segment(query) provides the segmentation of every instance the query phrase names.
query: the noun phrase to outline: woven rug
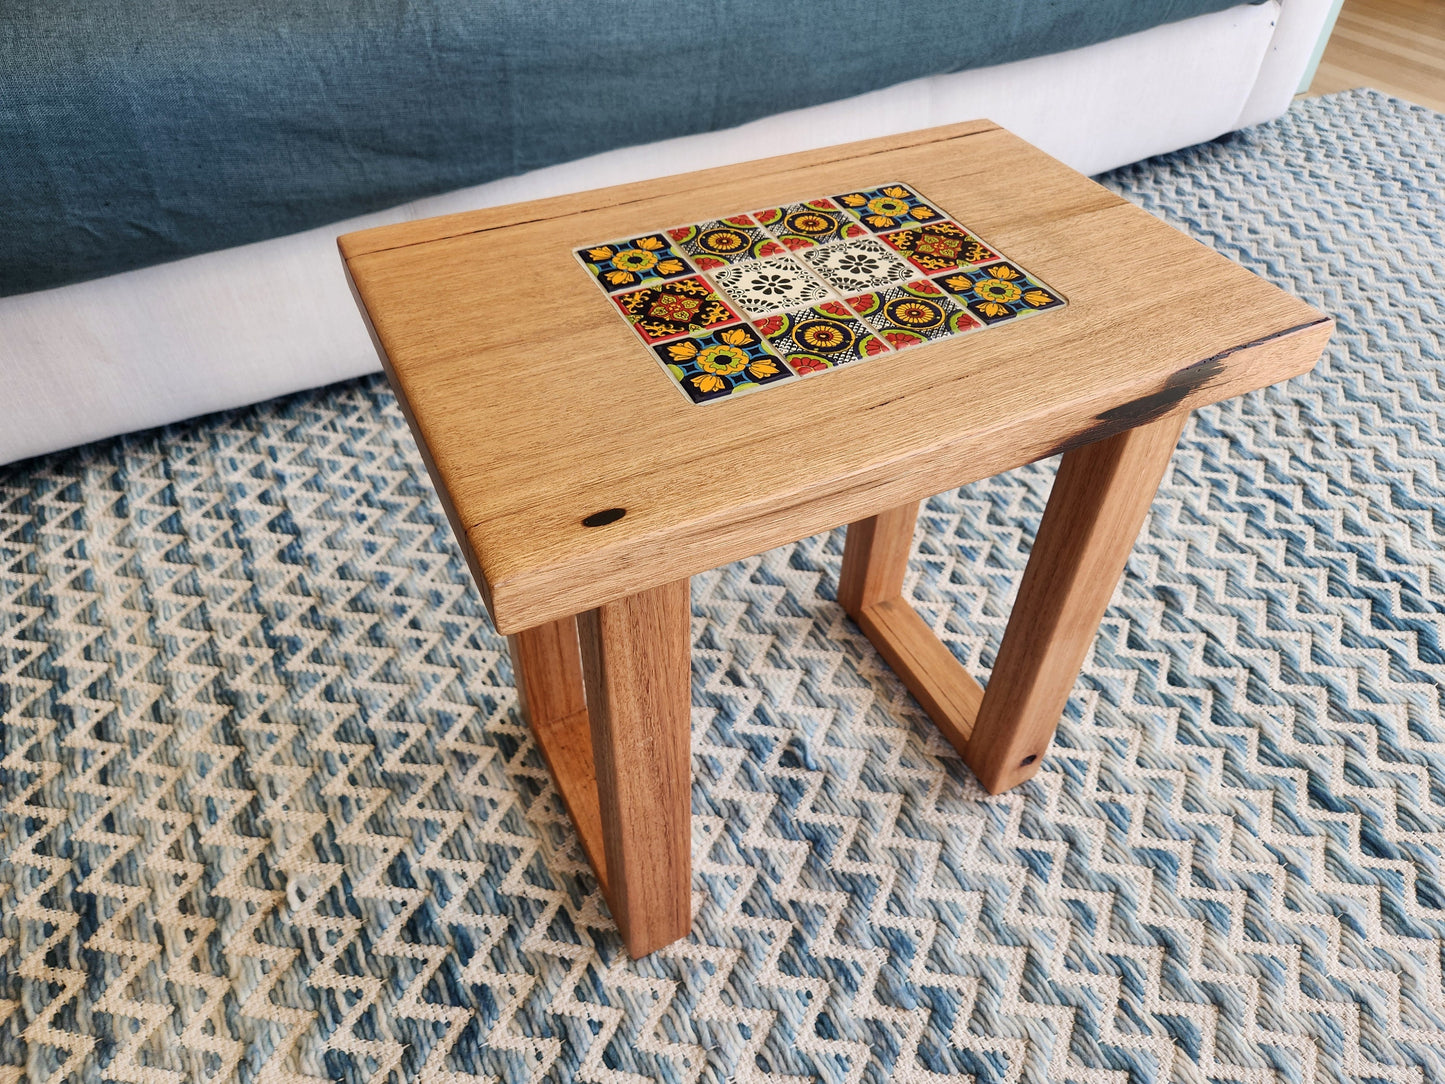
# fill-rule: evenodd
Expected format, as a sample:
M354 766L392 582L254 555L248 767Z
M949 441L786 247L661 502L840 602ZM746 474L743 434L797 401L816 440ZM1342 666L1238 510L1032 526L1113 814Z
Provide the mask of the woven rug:
M1338 335L1314 374L1198 413L1188 427L1040 775L1016 792L988 798L834 602L841 530L694 579L694 907L691 937L638 963L627 959L536 749L520 719L504 644L491 630L393 399L373 378L0 470L0 783L0 1081L903 1081L1444 1081L1445 737L1441 725L1445 385L1441 386L1443 118L1366 91L1300 103L1281 122L1114 173L1110 186L1340 318ZM906 592L965 664L985 680L1052 479L1050 462L935 497L923 510Z

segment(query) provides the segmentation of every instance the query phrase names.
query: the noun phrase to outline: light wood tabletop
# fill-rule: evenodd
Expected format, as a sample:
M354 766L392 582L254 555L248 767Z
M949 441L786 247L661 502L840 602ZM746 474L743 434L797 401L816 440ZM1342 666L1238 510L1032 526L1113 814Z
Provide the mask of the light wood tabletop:
M975 122L584 193L343 235L339 246L392 378L426 450L500 631L516 632L852 521L880 507L900 505L1108 435L1172 410L1200 406L1296 375L1311 366L1331 331L1327 317L989 122ZM696 408L683 399L572 257L573 248L595 241L894 178L911 181L992 244L1067 296L1070 305L1056 312L739 398ZM602 527L583 526L588 516L617 507L626 515Z

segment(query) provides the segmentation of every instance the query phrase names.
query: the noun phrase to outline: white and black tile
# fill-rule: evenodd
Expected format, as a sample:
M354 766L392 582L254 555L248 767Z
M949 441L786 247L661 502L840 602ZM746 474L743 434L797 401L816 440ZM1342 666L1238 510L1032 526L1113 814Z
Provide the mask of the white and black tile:
M817 274L834 287L847 294L871 290L903 279L916 273L894 253L876 239L867 238L838 242L802 252L802 257Z
M783 257L764 261L730 266L712 273L715 283L743 309L750 318L810 304L827 299L830 295L825 286L803 266L791 257Z

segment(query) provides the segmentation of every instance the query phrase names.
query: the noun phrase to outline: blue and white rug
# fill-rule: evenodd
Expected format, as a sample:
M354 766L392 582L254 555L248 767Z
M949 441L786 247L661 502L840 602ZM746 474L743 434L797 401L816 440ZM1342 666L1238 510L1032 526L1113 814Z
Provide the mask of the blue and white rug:
M1445 121L1369 91L1300 103L1281 122L1113 174L1110 185L1340 319L1333 346L1313 375L1197 414L1186 432L1040 776L1016 792L989 799L833 601L843 534L816 537L694 579L695 920L691 938L636 964L627 959L517 708L511 675L386 385L369 379L0 470L0 1081L750 1081L1445 1081L1445 745L1441 601L1445 586L1445 388L1442 384ZM907 593L973 672L986 678L1051 480L1050 463L936 497L923 513Z

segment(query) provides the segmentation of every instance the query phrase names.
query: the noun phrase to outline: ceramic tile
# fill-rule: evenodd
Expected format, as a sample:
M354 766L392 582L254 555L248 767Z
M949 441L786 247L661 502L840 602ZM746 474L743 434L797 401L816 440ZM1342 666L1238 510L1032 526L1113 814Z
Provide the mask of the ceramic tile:
M736 324L704 333L696 333L672 342L654 346L653 350L682 390L696 403L726 398L766 385L790 379L793 375L754 329L745 324Z
M788 248L797 251L840 240L866 235L866 231L849 215L828 199L816 199L753 213L754 217Z
M936 222L946 217L911 189L901 184L892 184L872 189L865 189L834 196L834 200L856 217L874 233L878 233Z
M874 238L865 237L860 239L839 242L802 252L803 260L824 280L845 294L865 292L917 274L891 250Z
M932 280L958 299L976 316L987 324L995 324L1065 304L1064 300L1045 285L1010 262L1001 262L987 267L963 271Z
M886 352L890 349L867 325L858 319L841 301L831 301L800 311L775 315L756 321L756 327L773 348L786 359L790 367L801 376Z
M669 242L663 234L655 233L631 239L599 245L577 250L577 255L599 283L610 293L696 273L695 269Z
M892 183L687 225L577 250L576 255L683 392L696 404L726 399L859 360L973 333L1067 303L1057 292L993 250L908 184Z
M894 349L902 349L974 330L982 326L980 322L934 283L921 280L846 299L847 304L878 332Z
M956 223L944 220L932 224L880 235L880 240L897 251L916 267L929 275L956 270L966 266L976 266L996 261L1001 257Z
M735 322L741 319L702 277L690 277L657 284L613 296L614 300L625 316L645 342L651 343L720 325Z
M766 261L735 265L713 273L712 278L724 292L751 317L818 302L830 296L828 290L814 275L789 255Z
M768 236L750 216L741 214L719 220L671 229L666 232L674 246L687 256L696 267L703 270L713 270L738 262L764 258L782 253L784 249L779 242Z

